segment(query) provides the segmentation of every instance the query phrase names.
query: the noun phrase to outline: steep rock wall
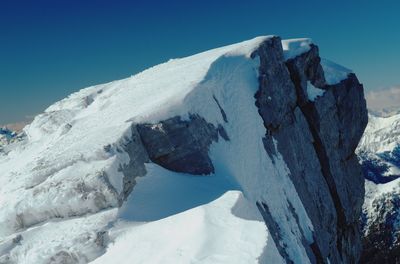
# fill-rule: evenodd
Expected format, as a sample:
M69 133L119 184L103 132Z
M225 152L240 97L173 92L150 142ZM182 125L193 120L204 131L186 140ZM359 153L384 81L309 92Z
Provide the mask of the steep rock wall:
M367 123L367 111L362 86L353 73L348 78L335 85L328 85L324 78L317 47L312 45L309 51L285 62L280 38L272 38L263 43L253 55L260 57L259 81L260 87L256 97L256 104L266 127L265 146L270 156L274 156L273 140L277 140L277 149L282 155L291 172L290 176L314 226L315 244L310 245L309 255L312 262L324 263L329 259L331 263L354 263L358 261L361 247L359 221L364 194L363 177L354 152ZM307 92L309 83L320 89L324 89L324 93L314 101L309 99Z

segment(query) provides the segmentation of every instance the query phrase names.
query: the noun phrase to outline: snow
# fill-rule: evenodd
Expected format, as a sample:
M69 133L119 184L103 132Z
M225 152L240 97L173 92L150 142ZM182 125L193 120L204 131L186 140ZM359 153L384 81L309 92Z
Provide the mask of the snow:
M400 179L397 179L390 182L383 184L376 184L370 181L366 180L365 183L365 198L363 206L363 210L367 217L367 224L374 222L375 219L379 217L379 213L383 213L377 211L376 205L374 203L383 201L389 199L393 197L399 196L400 192ZM393 230L394 232L399 230Z
M0 155L0 254L0 262L4 259L21 263L48 263L56 258L70 259L78 263L127 263L217 263L284 263L256 206L256 202L267 203L273 217L280 225L281 243L286 245L288 257L296 263L309 263L303 244L303 234L309 244L313 242L313 227L289 177L289 171L279 152L273 162L265 152L262 140L265 134L265 129L254 102L254 95L258 88L258 72L259 60L249 58L254 50L270 36L264 36L240 43L215 49L184 58L171 60L125 79L87 88L75 93L51 106L24 129L25 139L9 147L9 153ZM129 156L121 150L131 135L131 124L146 122L156 122L178 115L188 119L189 113L197 113L216 126L223 125L231 140L211 144L210 154L216 173L208 176L196 176L171 172L152 163L146 164L147 174L139 179L127 201L119 208L119 199L123 187L121 167L129 162ZM282 40L285 58L289 59L309 50L312 41L308 39ZM322 95L310 87L310 101ZM228 122L225 122L214 96L227 114ZM103 231L108 237L102 246L98 238ZM289 202L298 216L299 222L293 217ZM19 234L22 241L14 243Z
M369 121L366 129L358 147L356 152L365 154L370 158L379 160L389 168L382 176L387 176L400 175L400 169L397 164L392 163L385 160L380 157L381 154L387 152L392 152L396 146L400 146L400 114L388 117L380 117L369 114ZM400 178L388 182L377 184L368 180L365 181L365 199L363 209L367 216L367 226L376 220L382 212L378 212L377 209L376 202L381 203L390 199L394 199L400 195ZM398 228L392 232L399 232L400 226L394 226ZM368 231L368 227L364 230Z
M215 169L215 175L204 179L196 177L187 177L185 181L181 176L175 183L171 183L173 175L166 177L170 183L162 181L164 173L153 173L155 168L150 168L148 174L139 181L131 196L133 208L127 204L128 209L121 215L131 221L153 221L202 204L208 204L218 196L230 189L239 189L253 205L258 201L266 201L277 219L289 219L287 223L282 224L282 234L287 237L292 237L294 231L297 239L288 239L284 241L288 246L290 257L295 260L306 262L306 253L301 245L301 233L305 234L312 242L312 228L304 209L288 176L288 171L282 159L277 157L274 165L265 152L262 141L265 131L262 121L254 104L254 95L258 88L257 75L257 61L250 60L247 56L233 56L227 55L219 58L212 64L207 74L197 88L186 97L183 103L193 108L189 111L197 113L208 121L216 124L223 124L230 139L229 143L222 140L217 144L212 144L210 153ZM303 224L299 228L294 217L289 217L288 202L292 203ZM220 105L227 114L228 123L224 122L220 110L213 97L217 98ZM269 183L263 179L264 175L272 175ZM193 188L186 181L197 181ZM158 175L156 180L150 181L153 174ZM157 197L148 197L157 192ZM203 195L197 190L205 190ZM158 183L163 186L158 188ZM155 206L153 210L147 211Z
M360 142L359 147L359 151L369 151L373 153L382 153L386 151L392 151L400 141L400 114L388 117L380 117L369 114L369 120L368 125Z
M308 99L311 101L315 101L317 98L322 96L325 92L325 90L320 89L313 86L309 80L307 83L307 89Z
M195 176L188 174L169 171L157 165L151 164L146 164L147 176L139 179L134 191L127 201L121 208L119 213L119 217L127 221L144 222L154 221L177 214L190 209L196 207L210 203L215 200L229 190L238 190L238 188L223 175L218 174L205 177Z
M396 147L400 146L400 114L388 117L380 117L369 114L369 121L362 138L357 149L357 153L361 153L369 158L378 160L387 167L388 170L381 175L386 176L400 175L400 169L397 164L392 162L389 160L382 158L382 154L388 153L392 153ZM379 184L379 187L384 193L387 188L391 188L392 182L384 184Z
M0 147L8 145L15 137L16 139L17 134L14 132L5 127L3 128L0 127Z
M324 71L325 78L328 85L333 85L339 83L343 80L347 78L352 71L348 69L329 60L322 58L321 61L321 65ZM297 39L292 39L282 40L282 45L284 53L284 56L286 60L292 59L310 50L312 44L312 40L308 38L301 38Z
M252 263L257 263L266 245L274 247L265 225L254 204L249 203L239 191L229 191L214 201L204 206L197 207L170 217L144 224L125 225L121 224L111 230L111 234L114 232L118 234L116 239L110 246L105 254L93 262L94 264L107 263L125 263L127 259L131 263ZM276 248L271 248L274 253L273 257L280 263L284 263L277 254Z
M300 38L298 39L292 39L282 40L282 45L284 53L285 58L286 60L295 58L297 56L310 50L312 42L312 40L308 38Z
M54 263L87 263L102 254L104 249L95 243L99 236L96 230L105 230L109 222L116 214L116 209L111 209L100 213L77 218L65 219L55 219L40 225L34 226L26 230L0 240L0 263L18 263L22 264L41 263L50 263L50 259ZM71 262L63 262L54 255L63 255L60 251L68 255ZM53 259L49 258L51 255Z
M322 58L321 61L321 65L324 71L324 73L327 84L332 85L339 83L343 80L347 78L350 73L352 73L352 70L350 70L329 60Z

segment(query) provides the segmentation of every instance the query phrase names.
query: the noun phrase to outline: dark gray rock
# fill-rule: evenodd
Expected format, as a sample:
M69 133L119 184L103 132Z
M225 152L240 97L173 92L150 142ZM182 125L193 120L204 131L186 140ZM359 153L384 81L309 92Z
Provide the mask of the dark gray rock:
M120 202L122 205L122 201L127 199L133 188L136 183L136 178L145 175L146 173L145 163L149 162L149 158L146 150L143 145L138 131L136 125L132 125L131 129L132 133L131 138L126 138L121 145L122 149L128 154L130 159L128 164L121 165L119 169L124 175L123 182L123 190L121 195ZM105 149L107 152L107 145Z
M320 243L318 243L323 256L326 256L335 249L330 248L331 242L335 240L336 220L336 214L332 199L327 193L329 193L329 189L321 172L320 164L313 145L313 138L306 120L299 107L296 107L297 102L296 89L283 57L283 52L280 39L276 38L271 40L275 44L263 45L258 49L269 49L266 51L259 51L261 64L260 69L260 87L259 91L256 95L256 104L259 108L259 112L263 119L267 130L265 141L270 141L267 139L271 137L276 138L278 150L283 157L291 172L290 176L313 224ZM316 262L316 258L312 253L311 246L315 241L308 241L308 245L303 245L309 249L309 257ZM267 68L263 67L263 61L271 61L275 60L275 65L271 65L267 66L276 68ZM281 112L286 114L280 118L270 119L276 112L278 116ZM278 95L278 99L268 99L272 95ZM273 155L270 151L271 147L266 149L269 154ZM276 236L275 241L280 239ZM280 87L280 83L285 84Z
M364 181L361 168L354 153L359 141L366 126L368 117L367 118L366 104L363 93L363 88L353 73L348 78L336 85L326 87L327 91L323 97L318 100L311 106L307 108L307 111L314 129L321 142L321 147L326 154L328 159L325 163L328 170L326 174L338 215L338 246L343 256L343 260L355 261L345 257L360 253L361 247L360 239L361 237L359 221L364 198Z
M318 48L313 45L309 51L286 62L284 61L280 38L276 37L264 42L252 56L260 56L259 81L259 90L256 95L256 103L266 128L266 135L264 141L268 155L273 156L275 151L271 146L272 137L276 140L278 149L290 170L290 176L314 227L314 242L304 239L304 244L311 261L315 263L325 262L329 257L330 263L354 263L358 261L361 246L359 220L364 193L363 178L354 152L367 123L367 112L362 86L353 74L337 85L330 86L326 84L318 53ZM323 96L314 102L308 100L307 89L308 80L316 87L326 90ZM277 245L280 238L272 234Z
M121 141L116 144L112 145L107 145L103 147L104 152L110 155L114 155L117 153L124 153L128 154L129 158L129 162L126 164L120 164L118 170L123 174L122 185L123 183L122 190L120 194L110 182L109 178L106 172L102 172L99 178L108 188L110 192L114 194L117 198L119 207L126 200L136 184L136 178L146 175L147 172L144 164L150 161L146 150L144 147L139 134L137 130L136 124L131 125L131 135L124 137ZM87 188L83 185L80 185L79 188L83 189L82 194L83 193L88 193L89 192L83 190ZM97 203L101 201L100 199L97 199ZM101 208L105 207L100 207L100 205L97 205Z
M229 140L228 135L221 125L216 128L212 124L207 123L205 119L197 115L190 115L190 120L182 120L179 116L168 119L156 124L138 124L137 127L141 139L151 161L163 167L173 171L201 175L210 174L214 172L214 167L208 154L211 143L218 140L220 134L225 140Z
M280 38L274 37L263 42L257 50L252 55L252 59L256 56L260 57L259 76L259 82L260 88L255 96L256 98L256 105L267 129L271 131L278 130L281 125L291 121L293 114L292 112L296 105L296 91L290 77L287 67L286 67Z
M296 88L297 98L297 104L301 106L305 105L308 101L307 86L307 82L309 81L316 87L324 89L326 83L323 70L320 61L318 46L311 44L310 50L307 52L300 55L295 58L291 59L286 62L292 81Z

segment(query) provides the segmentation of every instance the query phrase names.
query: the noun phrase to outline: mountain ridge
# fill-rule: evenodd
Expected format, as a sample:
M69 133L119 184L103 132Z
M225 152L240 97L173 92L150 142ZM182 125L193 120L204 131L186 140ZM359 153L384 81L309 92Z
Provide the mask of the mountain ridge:
M206 263L230 263L234 262L329 263L354 262L358 261L361 244L359 217L363 200L363 178L354 152L366 124L367 115L362 86L349 70L320 58L318 48L310 39L283 40L275 36L265 36L158 65L127 79L86 88L51 106L24 129L25 138L0 157L0 166L5 176L1 179L0 236L0 262L19 263L27 262L106 263L111 259L138 259L136 261L184 263L190 261ZM157 239L167 242L179 233L177 243L156 243ZM125 245L145 245L134 249ZM241 243L225 243L232 239ZM141 239L135 241L135 232ZM46 236L53 238L49 243Z

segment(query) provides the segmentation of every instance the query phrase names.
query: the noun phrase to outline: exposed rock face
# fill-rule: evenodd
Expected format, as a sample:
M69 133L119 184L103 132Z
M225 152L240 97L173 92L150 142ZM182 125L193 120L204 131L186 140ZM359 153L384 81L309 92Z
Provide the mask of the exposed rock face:
M220 135L225 140L230 140L221 124L217 128L198 115L190 115L189 120L183 120L178 116L162 121L156 124L132 124L132 134L129 138L125 138L120 147L114 146L119 152L126 152L129 156L129 163L124 165L120 165L119 171L123 172L123 189L119 199L120 206L126 200L136 184L136 178L146 175L146 171L145 164L151 161L163 167L173 171L201 175L210 174L214 172L214 167L208 154L210 144L218 141ZM109 145L104 147L105 152L112 152L112 146Z
M123 182L123 190L121 194L120 205L124 199L125 201L131 192L133 188L136 183L136 177L144 176L146 173L145 163L150 161L147 152L142 143L140 137L137 127L134 124L131 129L132 131L132 135L130 139L126 139L126 143L122 144L123 149L129 156L129 163L123 166L121 165L119 169L124 175Z
M272 38L263 43L253 55L260 57L259 79L260 87L256 97L256 103L266 128L265 145L269 156L274 156L273 140L277 140L277 148L285 160L291 172L291 178L313 224L315 233L315 243L310 244L308 254L312 262L326 262L329 257L330 263L354 263L358 261L361 246L359 221L364 193L363 177L354 152L367 123L367 111L362 86L353 73L337 85L326 85L316 46L312 46L309 51L285 62L280 38ZM307 90L307 81L326 92L314 102L308 99ZM279 240L279 234L275 234L274 240Z
M186 121L178 117L171 118L156 124L140 124L136 126L144 146L150 158L153 162L173 171L193 174L198 175L214 173L214 168L212 162L208 155L209 147L213 141L218 141L218 134L227 140L227 136L222 126L216 128L211 124L207 123L203 118L197 115L190 115L190 120Z

